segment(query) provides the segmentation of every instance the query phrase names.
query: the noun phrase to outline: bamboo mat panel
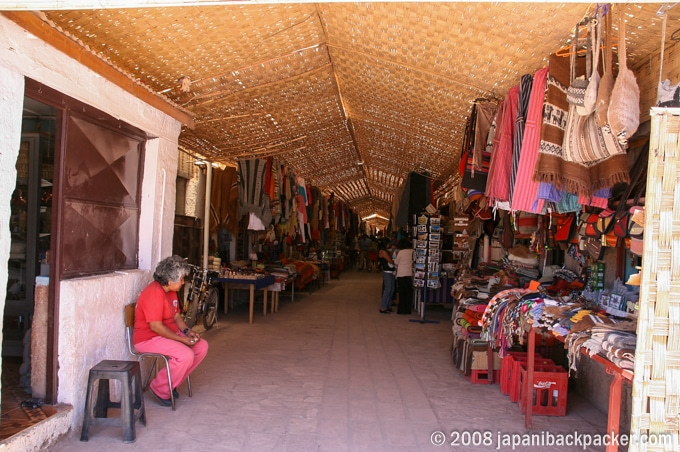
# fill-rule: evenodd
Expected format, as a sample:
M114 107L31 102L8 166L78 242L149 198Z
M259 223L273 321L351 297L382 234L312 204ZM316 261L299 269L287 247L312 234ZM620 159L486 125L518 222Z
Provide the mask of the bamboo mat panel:
M651 133L645 204L644 249L642 259L642 271L633 390L631 435L650 435L657 439L659 435L671 435L675 438L665 444L653 441L646 444L631 444L629 451L673 451L677 449L680 426L680 167L680 109L655 109L651 113Z

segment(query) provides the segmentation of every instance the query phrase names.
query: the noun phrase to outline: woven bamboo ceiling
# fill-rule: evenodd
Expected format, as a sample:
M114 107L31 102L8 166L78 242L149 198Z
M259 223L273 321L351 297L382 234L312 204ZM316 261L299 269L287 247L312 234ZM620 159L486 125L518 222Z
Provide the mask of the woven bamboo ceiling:
M274 156L327 193L334 192L362 216L377 214L388 218L394 192L410 171L430 172L436 189L443 190L455 182L466 119L476 98L502 98L524 73L532 73L545 64L548 55L560 49L569 39L573 27L584 15L593 13L595 4L519 3L293 3L88 10L43 10L45 20L156 93L165 97L195 117L194 128L184 127L180 137L181 148L227 165L239 159ZM629 22L629 66L633 66L660 47L661 21L656 15L661 4L621 5ZM669 22L671 33L678 21Z

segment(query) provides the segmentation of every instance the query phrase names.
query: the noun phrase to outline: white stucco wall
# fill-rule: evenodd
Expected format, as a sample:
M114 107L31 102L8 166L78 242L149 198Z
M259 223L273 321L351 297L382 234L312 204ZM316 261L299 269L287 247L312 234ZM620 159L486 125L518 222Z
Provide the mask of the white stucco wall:
M136 300L137 296L150 280L149 272L140 270L125 272L117 272L106 275L66 280L61 283L61 298L59 318L59 402L73 405L73 428L79 432L85 400L89 369L103 359L124 360L130 359L124 334L124 305Z
M11 212L10 203L16 180L16 162L18 155L21 132L21 120L23 101L24 79L17 73L6 69L0 66L0 132L0 191L0 224L5 226L0 228L0 288L7 288L8 270L8 263L11 240L11 236L9 228L9 223ZM0 291L2 312L4 312L5 296L5 290ZM2 340L2 334L0 330L0 340Z
M171 253L174 215L176 170L178 156L177 141L182 125L169 116L153 108L34 37L0 15L0 244L0 245L0 288L6 285L9 250L9 206L16 176L15 165L20 139L24 84L23 76L28 77L99 109L143 130L151 137L147 144L143 175L139 256L140 270L63 281L60 288L58 401L74 405L71 429L79 433L84 403L88 369L102 359L127 359L122 306L134 300L151 277L150 272L159 260ZM0 291L0 309L4 309L4 291Z

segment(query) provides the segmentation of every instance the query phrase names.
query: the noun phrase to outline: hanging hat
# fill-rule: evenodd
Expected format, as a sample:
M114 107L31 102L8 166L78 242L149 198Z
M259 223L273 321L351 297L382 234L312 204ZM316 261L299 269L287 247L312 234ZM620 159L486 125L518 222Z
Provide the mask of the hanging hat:
M631 274L626 282L627 285L632 285L637 286L641 285L641 273L637 272L639 273Z

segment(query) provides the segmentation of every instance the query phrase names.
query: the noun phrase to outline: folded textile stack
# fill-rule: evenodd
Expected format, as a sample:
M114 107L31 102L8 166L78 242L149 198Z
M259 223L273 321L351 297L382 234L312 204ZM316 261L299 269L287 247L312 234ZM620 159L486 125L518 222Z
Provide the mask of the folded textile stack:
M610 331L605 333L603 341L601 345L603 354L611 361L618 366L624 369L634 370L635 351L637 339L635 334L619 331Z
M477 300L471 299L461 305L455 314L454 319L454 325L460 326L460 330L454 330L454 335L456 332L460 336L474 339L479 338L482 328L480 324L483 313L486 307L486 303L477 302Z
M589 339L583 342L582 346L587 352L591 356L598 354L602 351L602 343L604 339L606 333L602 331L592 331Z
M482 319L482 331L481 338L493 343L495 348L500 348L501 352L511 348L506 337L502 332L502 327L508 307L511 303L516 303L524 294L530 292L525 289L512 288L501 291L492 296L484 312Z

